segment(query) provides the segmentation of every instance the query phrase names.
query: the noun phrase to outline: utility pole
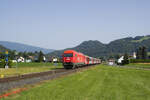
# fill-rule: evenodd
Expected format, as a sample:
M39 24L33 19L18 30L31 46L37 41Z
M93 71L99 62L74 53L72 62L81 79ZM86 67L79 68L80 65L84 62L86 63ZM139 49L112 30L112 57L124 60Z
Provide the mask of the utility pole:
M16 64L16 69L18 66L18 52L16 50L15 54Z
M6 58L5 59L6 62L5 69L8 69L9 68L8 63L8 51L6 51L5 54Z

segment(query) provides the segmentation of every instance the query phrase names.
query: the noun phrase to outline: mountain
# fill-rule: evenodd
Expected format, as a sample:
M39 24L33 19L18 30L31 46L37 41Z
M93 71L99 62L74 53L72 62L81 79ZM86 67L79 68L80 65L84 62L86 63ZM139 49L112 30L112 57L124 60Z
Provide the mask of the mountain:
M24 44L13 42L4 41L0 41L0 45L2 45L7 48L11 50L15 50L19 52L25 52L23 51L30 52L41 51L46 54L47 53L54 51L53 49L47 49L34 46Z
M105 44L103 44L100 42L96 40L95 41L91 40L89 41L85 41L83 42L79 45L73 48L69 48L62 50L57 50L53 52L47 54L49 55L46 55L51 57L54 56L59 56L60 57L63 53L65 50L70 50L68 49L79 51L77 52L81 52L89 56L91 56L95 55L95 56L100 52L96 49L102 49L100 50L106 52L104 51L105 49L103 48L106 48Z
M88 40L90 41L85 41L83 42L79 45L73 48L72 49L83 53L89 56L95 56L96 58L97 54L98 54L102 52L105 52L106 46L106 45L96 40L91 41L93 40Z
M0 52L5 52L6 50L8 51L10 50L4 47L5 46L0 45Z
M92 41L94 40L85 41L81 43L81 44L77 46L72 48L68 48L63 50L58 50L50 53L47 55L51 57L54 56L59 56L59 58L62 54L64 50L66 50L70 49L75 50L79 52L81 52L89 56L96 57L103 57L101 56L106 57L107 55L107 57L112 55L128 53L131 54L137 50L140 46L146 46L148 51L150 51L150 35L146 35L148 36L139 36L132 38L134 37L129 37L116 40L109 42L111 43L105 44L104 44L96 40Z

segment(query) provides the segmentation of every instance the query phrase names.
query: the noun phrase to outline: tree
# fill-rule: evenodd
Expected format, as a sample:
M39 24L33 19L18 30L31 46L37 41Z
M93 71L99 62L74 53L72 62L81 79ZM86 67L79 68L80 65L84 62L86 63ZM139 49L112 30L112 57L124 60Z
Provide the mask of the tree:
M0 52L0 59L4 59L5 57L4 53L2 52Z
M105 59L102 55L102 57L98 57L98 59L102 59L100 60L105 61Z
M122 62L123 65L128 64L129 64L128 54L126 52L124 55L124 60Z
M143 47L139 47L139 50L138 48L136 55L137 53L136 57L137 55L137 59L146 59L147 58L147 54L146 47L144 45Z
M139 48L136 52L136 59L140 59L140 55Z
M113 55L109 55L108 59L113 59L114 58Z
M140 58L145 59L147 58L147 53L146 48L147 47L143 46L141 52L142 57Z
M39 52L38 61L41 62L43 61L43 57L44 55L42 51Z
M120 57L120 55L119 54L115 54L114 57L115 59L119 59Z
M142 59L142 47L139 47L139 59Z
M10 59L15 59L15 53L16 51L14 49L13 51L9 51L9 55Z
M19 51L18 56L23 56L23 54L24 53L20 52Z
M26 60L28 57L28 55L26 51L24 53L23 51L23 56Z

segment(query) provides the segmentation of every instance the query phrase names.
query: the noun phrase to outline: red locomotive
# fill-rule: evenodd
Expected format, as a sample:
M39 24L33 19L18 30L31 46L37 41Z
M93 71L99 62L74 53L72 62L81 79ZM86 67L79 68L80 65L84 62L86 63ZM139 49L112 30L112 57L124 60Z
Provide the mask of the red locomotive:
M73 50L67 50L65 51L64 51L62 59L64 68L66 69L70 69L83 66L88 65L100 64L102 62L100 61L102 60L98 59L84 55L84 54L77 52Z

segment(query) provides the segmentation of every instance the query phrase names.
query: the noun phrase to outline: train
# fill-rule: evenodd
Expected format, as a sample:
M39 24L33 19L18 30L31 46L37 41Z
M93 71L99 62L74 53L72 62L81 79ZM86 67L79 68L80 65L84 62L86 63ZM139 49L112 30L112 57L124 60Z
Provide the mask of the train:
M62 62L65 69L72 69L80 67L92 65L99 64L101 63L101 59L99 59L91 57L88 56L83 54L83 53L78 52L74 50L68 50L64 51L64 52L62 56Z

